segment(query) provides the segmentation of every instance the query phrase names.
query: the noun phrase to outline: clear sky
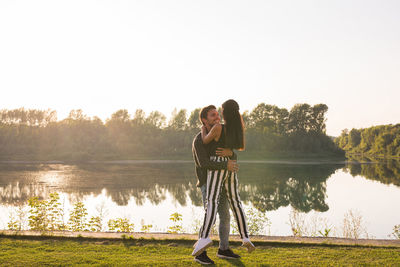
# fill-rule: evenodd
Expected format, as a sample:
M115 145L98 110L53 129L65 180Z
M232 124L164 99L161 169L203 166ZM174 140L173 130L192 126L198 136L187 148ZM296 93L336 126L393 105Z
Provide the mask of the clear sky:
M190 1L145 0L141 1L71 1L36 1L0 0L0 109L28 108L57 110L59 119L65 118L71 109L82 109L85 114L105 119L118 109L125 108L132 114L138 107L146 111L158 110L169 116L174 108L191 110L209 104L219 105L230 97L236 99L243 110L250 110L262 102L290 109L295 103L326 103L329 108L327 115L327 134L339 135L342 129L368 127L379 124L400 123L400 1L339 0L291 1Z

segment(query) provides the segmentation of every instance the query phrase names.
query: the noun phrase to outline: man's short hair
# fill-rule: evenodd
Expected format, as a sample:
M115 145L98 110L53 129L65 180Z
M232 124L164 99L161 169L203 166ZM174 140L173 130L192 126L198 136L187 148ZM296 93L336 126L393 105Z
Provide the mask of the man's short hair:
M200 112L199 115L200 122L204 125L203 121L201 120L203 119L207 119L208 112L213 109L215 109L217 108L213 105L208 105L210 106L203 107Z

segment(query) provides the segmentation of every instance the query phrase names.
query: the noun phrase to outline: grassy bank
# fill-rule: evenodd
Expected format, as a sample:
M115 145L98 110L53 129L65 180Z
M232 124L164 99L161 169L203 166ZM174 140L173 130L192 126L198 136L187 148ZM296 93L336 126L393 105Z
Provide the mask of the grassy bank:
M77 264L98 265L134 265L141 266L145 265L168 266L190 266L195 264L191 255L193 240L168 240L136 239L113 240L78 238L25 237L17 236L12 237L0 236L0 264L18 266L27 265L31 266L54 265L73 265ZM400 248L367 247L320 245L266 243L258 246L255 252L250 254L234 245L233 249L243 257L239 260L223 260L216 257L217 243L208 251L209 256L215 261L217 266L277 266L300 265L304 266L355 265L400 265Z

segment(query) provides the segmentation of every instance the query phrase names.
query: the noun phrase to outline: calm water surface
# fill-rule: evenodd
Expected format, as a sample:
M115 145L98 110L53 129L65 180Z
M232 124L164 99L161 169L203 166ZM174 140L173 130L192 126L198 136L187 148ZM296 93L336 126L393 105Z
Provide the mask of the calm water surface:
M203 216L203 210L200 191L196 186L193 163L182 161L130 161L121 163L93 163L77 165L55 164L19 164L4 163L0 164L0 229L6 229L10 217L20 207L25 210L29 210L27 203L28 199L35 196L46 200L51 192L58 192L67 215L72 208L73 202L82 201L88 210L89 216L97 216L101 209L104 214L104 222L111 218L124 217L130 219L135 225L135 231L140 231L141 224L152 224L154 232L164 231L172 224L169 218L172 213L177 212L183 215L183 226L186 232L194 232ZM400 166L397 161L375 164L337 164L333 163L315 164L294 164L251 162L241 162L239 176L240 186L240 196L246 209L254 208L266 214L271 223L270 227L266 227L264 233L272 235L292 235L288 216L295 211L305 220L308 227L328 225L334 235L341 236L344 216L350 209L362 216L364 226L371 238L390 238L394 225L400 224Z

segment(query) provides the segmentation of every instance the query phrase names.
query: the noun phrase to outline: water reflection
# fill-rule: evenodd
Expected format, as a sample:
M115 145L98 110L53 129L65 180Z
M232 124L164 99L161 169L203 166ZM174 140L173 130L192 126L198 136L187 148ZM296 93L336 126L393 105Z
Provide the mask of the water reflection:
M65 198L67 210L71 210L71 203L82 200L92 212L103 202L110 211L110 218L130 216L138 220L143 219L158 226L160 231L169 225L168 216L175 211L183 213L187 217L203 214L200 190L196 186L193 162L160 163L158 162L148 163L137 162L128 164L87 164L75 165L53 164L0 164L0 226L5 227L8 220L8 214L14 207L26 205L29 198L36 196L42 199L48 199L50 193L59 191ZM399 203L397 195L400 189L400 166L399 161L382 162L378 164L362 160L358 163L340 164L287 164L241 163L239 175L241 198L246 206L254 207L263 212L268 211L278 235L290 234L290 230L282 230L287 224L288 211L292 207L301 212L314 214L310 211L324 212L335 225L340 226L343 214L349 209L360 209L376 228L374 232L384 239L400 218L393 215L393 206L386 203ZM393 186L383 186L367 181L364 178ZM191 219L185 219L186 227L190 227ZM353 179L349 174L344 174L343 170L358 178ZM371 191L377 198L370 198ZM140 225L140 221L136 221L136 225Z
M52 164L6 164L0 165L0 203L15 206L26 203L29 198L36 196L43 199L47 198L49 193L56 191L69 194L72 200L82 200L87 194L99 195L104 189L114 202L121 207L127 205L129 200L133 197L137 205L142 205L147 199L155 206L166 200L166 194L170 193L174 200L182 206L187 205L189 198L192 205L201 206L202 204L200 191L195 186L194 168L192 163L170 163L166 164L154 163L137 163L135 164L90 164L74 165ZM239 175L241 198L245 203L251 202L259 211L275 210L281 207L290 205L299 211L306 212L311 210L326 211L330 208L325 202L326 196L326 181L336 170L345 167L341 165L329 164L307 165L263 164L258 163L242 163Z
M171 194L173 201L185 207L190 199L191 205L202 206L200 191L196 187L193 163L174 163L96 164L69 165L57 164L0 164L0 204L16 206L27 203L28 199L34 196L46 199L50 193L55 191L69 194L72 201L82 200L87 194L100 195L104 189L113 202L120 206L125 206L132 197L138 205L143 205L147 200L155 206L166 200L167 194ZM239 175L241 198L245 203L250 203L260 211L272 211L290 205L300 212L308 212L312 210L323 212L330 208L326 203L326 181L337 170L342 168L353 176L360 175L368 179L375 180L385 184L393 184L400 187L400 161L390 161L385 164L347 164L346 166L338 164L295 165L279 164L242 163Z
M242 183L241 194L245 196L243 199L249 201L260 211L266 211L275 210L281 207L290 205L296 209L303 212L307 212L311 210L321 211L325 211L329 209L328 205L325 203L326 193L326 180L338 169L344 166L331 164L321 165L276 165L254 164L254 166L245 166L242 175L248 175L248 178Z
M70 194L77 200L81 200L86 195L92 194L99 195L104 188L114 202L121 206L126 205L132 196L138 205L142 205L147 198L152 204L156 205L165 200L167 191L173 195L174 199L180 204L184 206L187 200L186 195L189 190L191 198L200 205L200 195L196 190L192 164L90 164L78 165L44 164L33 165L29 164L1 164L0 169L0 200L2 204L17 205L22 204L32 197L47 198L49 193L56 191Z
M363 164L346 164L345 170L349 172L353 177L359 175L365 178L372 180L378 181L384 184L392 184L400 187L400 160L387 160L389 161L377 162L367 162ZM360 162L365 162L365 160L359 159L353 159L353 161Z

